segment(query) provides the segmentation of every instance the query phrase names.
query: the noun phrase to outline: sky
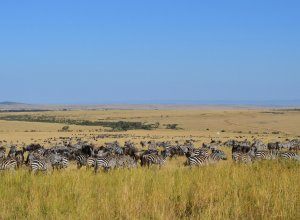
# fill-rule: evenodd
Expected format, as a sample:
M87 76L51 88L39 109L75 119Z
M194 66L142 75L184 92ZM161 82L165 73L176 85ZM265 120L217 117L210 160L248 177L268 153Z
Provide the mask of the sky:
M146 1L134 0L88 1L64 0L26 1L4 0L0 2L0 101L11 101L42 104L87 104L124 103L128 104L163 103L172 104L210 102L252 102L300 100L300 1L278 0L198 1L157 0Z

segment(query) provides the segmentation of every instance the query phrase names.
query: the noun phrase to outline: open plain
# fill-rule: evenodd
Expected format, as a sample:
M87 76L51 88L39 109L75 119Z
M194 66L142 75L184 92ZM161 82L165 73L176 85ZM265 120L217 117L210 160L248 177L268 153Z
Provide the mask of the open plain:
M220 147L226 154L228 159L213 165L189 168L184 166L185 156L168 159L162 168L154 166L129 169L115 169L105 172L95 173L82 167L79 171L72 160L68 169L45 173L31 174L26 166L13 172L4 171L0 173L1 182L0 187L0 219L106 219L273 219L300 219L300 161L282 160L258 161L252 164L234 164L231 158L231 148L221 145ZM15 145L19 148L36 142L47 148L62 144L66 139L74 144L79 140L88 142L97 147L109 142L117 141L122 145L130 139L138 149L141 141L169 141L173 144L192 140L195 148L200 148L203 143L208 143L212 140L218 140L223 143L231 139L252 141L257 138L265 143L285 141L300 138L300 111L296 109L283 109L235 107L192 107L182 107L127 109L68 110L62 111L28 112L0 112L0 146ZM77 121L102 122L141 122L147 124L156 124L156 127L150 130L139 129L127 130L113 130L109 127L103 126L78 125ZM56 120L45 122L33 122L38 118L51 118ZM176 124L175 129L167 129L170 124ZM69 126L66 130L62 131L62 126ZM24 115L28 118L24 122Z

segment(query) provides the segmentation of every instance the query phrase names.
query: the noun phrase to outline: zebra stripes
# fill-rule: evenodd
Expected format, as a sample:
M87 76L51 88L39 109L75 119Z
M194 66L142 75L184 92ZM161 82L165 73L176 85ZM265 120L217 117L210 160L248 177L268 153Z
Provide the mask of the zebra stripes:
M232 160L238 163L250 163L254 162L255 157L248 152L249 153L239 152L233 152L232 155Z
M77 168L80 169L81 167L86 165L87 164L87 160L88 156L82 154L77 156L76 155L76 160Z
M16 170L17 166L17 161L15 159L11 158L7 158L0 161L0 170Z
M227 158L224 152L219 150L216 150L216 151L212 153L208 156L201 155L188 157L186 162L185 165L187 165L191 167L194 166L202 166L206 165L213 164L221 160L226 160Z
M276 151L268 151L265 150L261 151L256 151L255 154L255 159L258 160L272 160L278 158L278 152Z
M200 156L201 155L207 157L209 156L209 153L210 149L208 148L201 148L199 149L194 149L193 154L195 156Z
M33 159L30 164L30 169L32 173L36 173L38 171L42 171L44 172L49 170L51 166L51 165L50 161L47 161L43 159Z
M115 168L117 165L117 161L116 157L112 156L103 156L105 157L100 157L96 158L94 170L96 173L100 167L104 168L105 171L109 171L111 169Z
M96 162L96 158L94 157L88 157L86 161L86 167L89 168L95 167Z
M160 166L160 167L164 165L167 159L167 156L152 154L147 154L142 156L141 164L142 166L146 166L150 167L148 166L153 165L155 164Z
M287 151L289 152L282 152L279 154L280 158L289 159L296 160L300 160L299 154L298 156L295 152L293 152Z
M115 156L117 155L111 156L113 155L109 156L105 156L93 157L88 157L87 160L86 165L87 169L94 167L94 171L96 172L99 170L98 169L102 168L106 171L107 171L114 168L132 168L136 167L136 160L131 157L127 155L123 155Z
M194 156L188 157L186 162L185 165L194 166L200 166L205 165L207 161L206 162L207 157L202 155L197 155L199 156Z
M61 157L59 161L57 162L59 170L60 169L66 169L69 165L69 159L66 157Z

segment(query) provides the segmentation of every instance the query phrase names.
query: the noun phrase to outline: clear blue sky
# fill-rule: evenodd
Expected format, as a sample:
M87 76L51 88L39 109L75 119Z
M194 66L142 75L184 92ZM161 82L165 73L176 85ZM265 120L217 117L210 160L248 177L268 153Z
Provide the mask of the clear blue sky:
M199 1L154 0L148 1L84 1L66 0L36 1L27 1L2 0L0 6L0 101L8 100L31 103L148 103L163 102L174 103L198 101L241 101L284 100L300 99L300 1L277 0Z

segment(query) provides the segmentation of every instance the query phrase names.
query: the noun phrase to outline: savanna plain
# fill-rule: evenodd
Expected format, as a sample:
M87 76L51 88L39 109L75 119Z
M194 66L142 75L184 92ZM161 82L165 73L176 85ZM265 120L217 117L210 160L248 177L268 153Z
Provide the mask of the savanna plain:
M95 174L92 170L77 169L75 163L71 163L69 168L48 173L33 174L25 167L14 172L4 171L0 172L0 219L296 219L300 219L300 161L282 160L258 161L252 164L234 164L231 158L231 148L222 145L220 149L226 152L228 159L213 165L189 168L184 166L185 156L168 159L163 167L152 166L148 168L139 166L133 169L117 169L106 172L101 171ZM300 138L300 111L292 109L209 107L180 107L182 108L113 109L31 112L0 112L0 145L16 144L20 148L31 143L39 143L47 148L59 143L68 138L75 143L78 138L98 146L108 142L118 141L121 145L129 139L140 149L140 141L168 141L182 143L187 140L193 140L194 146L198 148L212 139L224 142L230 139L243 140L261 139L264 143L279 141L283 142L288 139ZM157 124L156 128L149 130L139 129L123 131L100 126L64 124L62 120L110 121L142 122L148 124ZM23 115L34 117L60 119L60 123L24 121L17 120ZM177 124L175 129L166 128L171 124ZM62 131L62 126L69 126L67 130ZM7 120L2 117L17 116Z

